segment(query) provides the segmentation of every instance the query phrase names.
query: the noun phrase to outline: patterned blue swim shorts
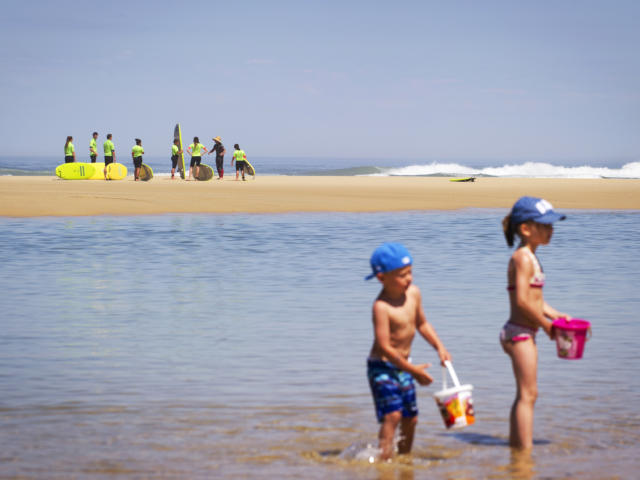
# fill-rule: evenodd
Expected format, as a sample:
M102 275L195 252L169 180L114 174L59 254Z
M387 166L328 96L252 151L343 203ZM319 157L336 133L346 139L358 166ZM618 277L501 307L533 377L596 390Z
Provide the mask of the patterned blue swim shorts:
M382 422L386 414L401 410L403 417L415 417L418 413L414 380L410 374L399 369L392 363L378 359L373 359L369 358L367 361L367 374L375 406L378 422Z

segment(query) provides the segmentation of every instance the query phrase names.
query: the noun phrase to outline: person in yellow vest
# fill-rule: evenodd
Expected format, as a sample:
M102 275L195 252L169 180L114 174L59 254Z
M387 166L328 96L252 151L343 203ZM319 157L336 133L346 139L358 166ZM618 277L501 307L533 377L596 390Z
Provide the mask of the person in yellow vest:
M108 133L106 138L107 138L103 145L105 164L104 172L105 180L107 179L107 166L112 163L116 162L115 147L112 141L112 133Z
M183 150L178 148L179 141L178 139L174 139L174 140L171 151L171 163L172 161L171 177L172 181L175 177L175 172L177 165L179 157L179 155L183 153Z
M144 154L144 148L143 150L141 139L137 138L135 140L136 144L132 148L132 153L131 153L134 165L134 181L139 181L139 175L143 160L142 154Z
M194 137L193 142L187 149L187 152L191 155L191 159L189 173L189 180L191 180L193 167L195 166L195 176L193 177L194 181L197 177L199 172L199 168L201 161L201 157L202 153L208 153L206 147L200 143L198 137Z
M235 143L234 148L235 150L231 162L232 167L235 160L236 167L236 182L238 179L240 171L242 174L242 180L245 181L245 165L246 155L244 151L240 149L239 145Z
M91 163L95 163L97 158L98 153L97 150L97 142L98 134L97 132L93 132L89 147Z
M73 137L71 136L67 136L66 142L64 147L65 159L65 163L72 163L76 161L75 150L74 146L72 142L73 141Z

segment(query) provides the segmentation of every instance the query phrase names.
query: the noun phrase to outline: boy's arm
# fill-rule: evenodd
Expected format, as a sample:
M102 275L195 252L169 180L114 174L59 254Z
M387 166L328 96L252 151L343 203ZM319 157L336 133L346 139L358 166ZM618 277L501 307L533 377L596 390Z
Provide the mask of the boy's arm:
M422 385L429 385L434 379L425 371L429 364L414 365L406 359L395 349L391 343L390 334L390 324L388 312L382 302L376 301L373 308L373 317L375 341L378 347L382 352L385 358L400 369L410 374Z
M420 334L437 352L442 366L444 366L444 361L451 361L451 356L442 343L433 327L427 320L422 305L421 296L419 290L417 292L418 297L417 308L417 329Z

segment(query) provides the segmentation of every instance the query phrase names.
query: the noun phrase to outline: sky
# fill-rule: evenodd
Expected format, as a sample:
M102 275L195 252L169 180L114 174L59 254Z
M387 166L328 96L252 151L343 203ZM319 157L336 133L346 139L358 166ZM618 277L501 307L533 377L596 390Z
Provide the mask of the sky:
M312 157L435 160L443 159L548 160L559 159L640 160L640 2L611 0L467 1L242 1L57 1L26 0L5 3L0 21L0 141L3 156L61 156L66 136L72 134L79 157L87 150L91 133L98 130L100 145L110 131L117 150L129 152L136 137L141 138L147 155L168 156L175 123L180 121L185 141L197 136L209 148L218 134L229 149L236 142L250 155L273 157Z

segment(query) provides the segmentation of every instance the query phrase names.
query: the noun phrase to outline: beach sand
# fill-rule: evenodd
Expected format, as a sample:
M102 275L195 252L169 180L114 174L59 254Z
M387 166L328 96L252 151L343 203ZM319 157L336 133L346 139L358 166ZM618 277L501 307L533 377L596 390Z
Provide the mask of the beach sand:
M475 182L457 183L442 177L393 177L261 176L253 180L236 182L233 177L221 181L193 182L157 177L149 182L135 182L129 177L121 181L66 181L53 176L0 176L0 216L13 217L109 215L138 215L172 213L271 213L294 212L372 212L414 210L447 210L467 208L509 208L522 194L546 198L558 209L640 209L640 179L549 179L513 178L479 178Z

